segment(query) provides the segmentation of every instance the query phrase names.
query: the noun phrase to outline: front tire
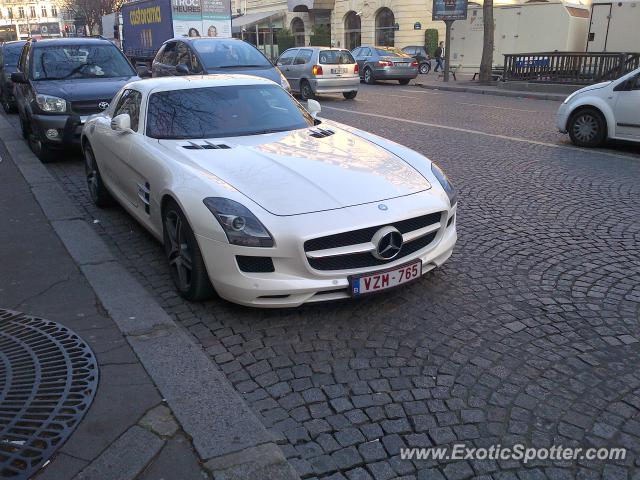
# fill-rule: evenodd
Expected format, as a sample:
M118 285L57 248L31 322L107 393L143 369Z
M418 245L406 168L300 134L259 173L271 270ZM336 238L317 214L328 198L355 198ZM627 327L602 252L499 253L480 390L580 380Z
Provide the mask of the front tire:
M376 83L373 74L372 70L368 67L366 67L363 74L365 83L369 85L372 85Z
M301 84L300 90L301 98L304 100L315 99L315 94L310 84L307 80L303 80Z
M39 159L43 163L50 163L56 160L58 156L58 152L47 145L40 140L37 136L32 130L28 136L29 147L32 151Z
M185 216L175 201L169 201L163 210L163 232L165 251L169 265L170 275L179 294L184 298L192 302L207 300L213 296L214 290L207 273L200 249L194 234Z
M607 134L607 129L606 122L602 114L597 110L593 108L586 108L575 112L570 118L568 124L568 129L569 135L573 143L577 146L589 148L593 148L601 145L606 140Z
M356 98L358 92L356 91L353 91L349 92L343 92L344 99L351 100L355 98Z
M113 199L103 182L94 154L90 146L87 144L83 149L85 164L85 171L90 198L97 207L102 208L107 207L113 204Z

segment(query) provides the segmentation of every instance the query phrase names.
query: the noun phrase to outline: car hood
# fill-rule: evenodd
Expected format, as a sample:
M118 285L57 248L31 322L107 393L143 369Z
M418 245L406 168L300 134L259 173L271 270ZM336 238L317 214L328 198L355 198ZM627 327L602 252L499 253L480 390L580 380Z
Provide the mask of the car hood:
M414 194L431 188L430 183L415 169L396 155L371 142L332 126L333 135L321 138L311 136L317 129L311 128L279 133L242 137L210 139L210 143L228 145L230 149L185 149L190 142L178 140L160 140L160 144L178 155L171 155L180 160L206 178L216 177L218 184L221 179L274 215L287 216L336 209ZM204 140L194 140L194 144L203 145Z
M575 92L576 93L582 93L594 90L596 90L604 88L608 86L613 82L611 81L607 81L595 84L582 88Z
M57 80L45 80L33 81L32 84L37 93L42 94L50 95L63 98L69 101L80 101L111 98L127 83L139 79L137 76L132 77L100 78Z

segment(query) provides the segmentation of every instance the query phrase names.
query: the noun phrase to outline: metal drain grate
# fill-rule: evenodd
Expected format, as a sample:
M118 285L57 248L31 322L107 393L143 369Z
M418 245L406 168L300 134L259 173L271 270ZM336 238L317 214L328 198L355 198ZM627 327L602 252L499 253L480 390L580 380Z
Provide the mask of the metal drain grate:
M61 324L11 311L0 309L0 478L23 479L29 478L65 441L85 414L94 397L98 381L98 366L93 352L79 336Z

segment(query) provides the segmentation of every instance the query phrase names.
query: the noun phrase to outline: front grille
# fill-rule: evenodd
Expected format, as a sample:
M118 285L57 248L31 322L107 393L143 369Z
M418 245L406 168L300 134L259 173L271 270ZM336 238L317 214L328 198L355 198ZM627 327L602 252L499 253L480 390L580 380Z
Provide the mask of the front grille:
M71 102L71 108L73 112L79 115L88 115L93 114L100 113L104 111L104 109L99 108L98 104L102 102L110 103L111 99L101 99L97 100L77 101Z
M395 261L412 254L425 247L433 241L437 234L437 230L427 235L408 243L403 244L402 248L397 256L390 260L380 260L372 256L370 252L345 255L316 258L307 258L311 267L317 270L341 270L356 269L384 265L392 261Z
M392 223L331 235L309 240L304 243L304 248L305 252L334 248L363 243L370 242L374 234L382 227L389 225L394 227L403 234L423 228L433 224L439 222L441 218L441 212L434 213ZM372 258L370 254L366 254Z
M270 257L244 256L237 255L236 260L241 271L246 272L250 272L255 273L260 272L264 273L267 272L274 272L275 270L273 262Z

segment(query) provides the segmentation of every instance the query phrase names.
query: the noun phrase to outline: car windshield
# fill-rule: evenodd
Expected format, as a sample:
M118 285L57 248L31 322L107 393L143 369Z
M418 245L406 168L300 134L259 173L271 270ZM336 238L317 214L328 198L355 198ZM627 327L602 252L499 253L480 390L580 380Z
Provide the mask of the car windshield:
M345 64L354 64L355 60L349 51L345 50L322 50L319 54L319 62L326 65Z
M392 56L405 57L409 57L411 56L407 54L401 50L397 48L389 47L377 47L376 49L378 53L378 55L383 56Z
M13 44L9 45L6 45L4 49L4 65L13 67L17 66L22 50L24 44Z
M159 139L191 139L254 135L306 128L313 125L313 118L278 85L252 85L210 87L165 91L152 94L149 98L147 120L147 136Z
M77 78L106 78L134 76L135 72L120 51L113 45L63 45L59 46L50 46L35 48L33 62L33 80L55 80Z
M253 46L241 41L232 41L226 42L218 40L200 39L192 42L194 48L200 55L206 69L216 69L221 68L230 69L240 67L267 68L274 67L263 54Z

